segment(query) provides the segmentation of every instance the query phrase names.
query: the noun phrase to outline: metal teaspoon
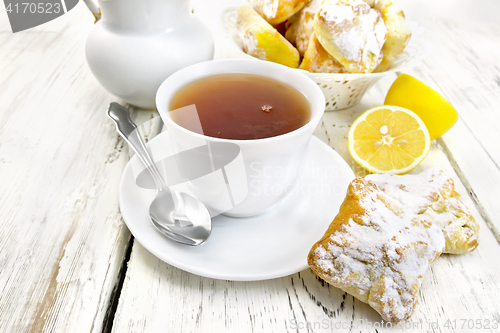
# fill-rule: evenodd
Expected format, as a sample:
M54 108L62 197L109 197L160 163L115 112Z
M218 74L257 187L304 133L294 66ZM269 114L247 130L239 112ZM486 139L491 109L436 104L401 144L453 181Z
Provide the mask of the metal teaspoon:
M150 217L153 224L157 230L167 237L179 243L196 246L204 243L211 233L211 220L210 215L205 206L196 198L188 194L171 191L157 168L146 147L144 142L136 129L137 127L130 118L129 110L117 103L111 103L107 111L107 115L115 122L118 132L132 148L149 171L156 184L158 191L155 198L151 204L149 210Z

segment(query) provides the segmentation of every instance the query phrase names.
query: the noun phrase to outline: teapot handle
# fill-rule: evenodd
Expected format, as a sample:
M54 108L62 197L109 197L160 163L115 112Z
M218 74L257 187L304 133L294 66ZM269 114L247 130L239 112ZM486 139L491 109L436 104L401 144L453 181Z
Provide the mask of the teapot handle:
M101 17L101 13L100 9L97 5L94 0L83 0L86 5L93 15L94 15L95 19L94 23L96 23Z

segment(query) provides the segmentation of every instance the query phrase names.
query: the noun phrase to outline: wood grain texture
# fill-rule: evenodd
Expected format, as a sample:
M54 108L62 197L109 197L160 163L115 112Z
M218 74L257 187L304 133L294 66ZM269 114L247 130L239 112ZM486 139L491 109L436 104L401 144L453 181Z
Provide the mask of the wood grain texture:
M103 90L87 69L84 56L85 38L94 20L82 3L66 15L42 26L23 32L12 34L3 10L0 16L0 212L1 220L0 241L0 332L101 332L130 235L119 214L117 190L128 155L123 150L124 144L105 115L105 109L114 98Z
M500 122L500 66L497 61L500 57L500 37L496 32L500 30L500 24L447 21L445 22L435 22L427 28L435 49L432 55L419 67L405 72L422 80L441 93L453 104L460 116L458 123L439 140L463 181L468 187L481 213L500 243L500 207L493 198L500 198L500 132L497 127Z

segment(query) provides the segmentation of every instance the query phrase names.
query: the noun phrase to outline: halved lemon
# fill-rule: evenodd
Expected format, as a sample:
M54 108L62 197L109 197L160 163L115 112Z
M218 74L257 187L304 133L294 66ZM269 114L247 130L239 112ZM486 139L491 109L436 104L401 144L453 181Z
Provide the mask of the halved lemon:
M458 119L458 114L453 106L445 98L432 88L415 78L406 74L401 74L394 82L388 92L384 104L390 105L394 105L410 109L418 115L425 124L430 134L431 140L438 138L451 129Z
M383 105L368 110L355 120L350 129L348 137L349 152L355 161L372 173L404 174L415 168L428 154L430 147L430 135L423 121L413 112L402 107Z

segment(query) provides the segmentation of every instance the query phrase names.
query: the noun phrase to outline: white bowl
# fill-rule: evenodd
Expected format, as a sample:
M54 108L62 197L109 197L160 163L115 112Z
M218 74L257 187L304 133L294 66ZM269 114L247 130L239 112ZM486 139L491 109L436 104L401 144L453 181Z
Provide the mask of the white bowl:
M190 181L188 187L207 207L219 213L235 217L244 217L258 214L274 206L287 196L296 184L312 135L324 112L325 101L322 92L312 80L301 72L275 63L242 59L223 59L200 63L185 68L173 74L162 83L157 93L156 102L158 110L172 139L174 151L177 154L204 146L215 146L227 145L227 154L223 150L221 154L231 155L230 161L222 167L216 167L210 174ZM282 82L302 92L307 98L310 104L311 118L304 126L285 134L269 138L250 140L233 140L210 137L187 130L173 121L169 109L170 102L179 89L191 82L207 77L227 73L247 73L271 78ZM202 156L202 160L186 163L186 168L203 163L207 158ZM185 111L192 112L188 107L171 112ZM235 146L239 147L239 153L230 152Z
M432 49L432 45L424 36L424 29L415 22L407 22L408 26L412 32L412 36L407 46L404 51L395 61L390 70L380 73L355 74L347 73L312 73L298 69L294 69L304 73L316 82L323 92L325 96L325 105L326 111L332 111L339 110L356 105L361 99L367 90L381 78L390 73L401 71L407 69L416 65L430 53ZM225 35L225 39L220 41L218 47L222 48L221 55L228 58L242 58L260 60L249 55L244 52L242 42L237 33L236 26L237 8L233 7L225 10L222 18Z

